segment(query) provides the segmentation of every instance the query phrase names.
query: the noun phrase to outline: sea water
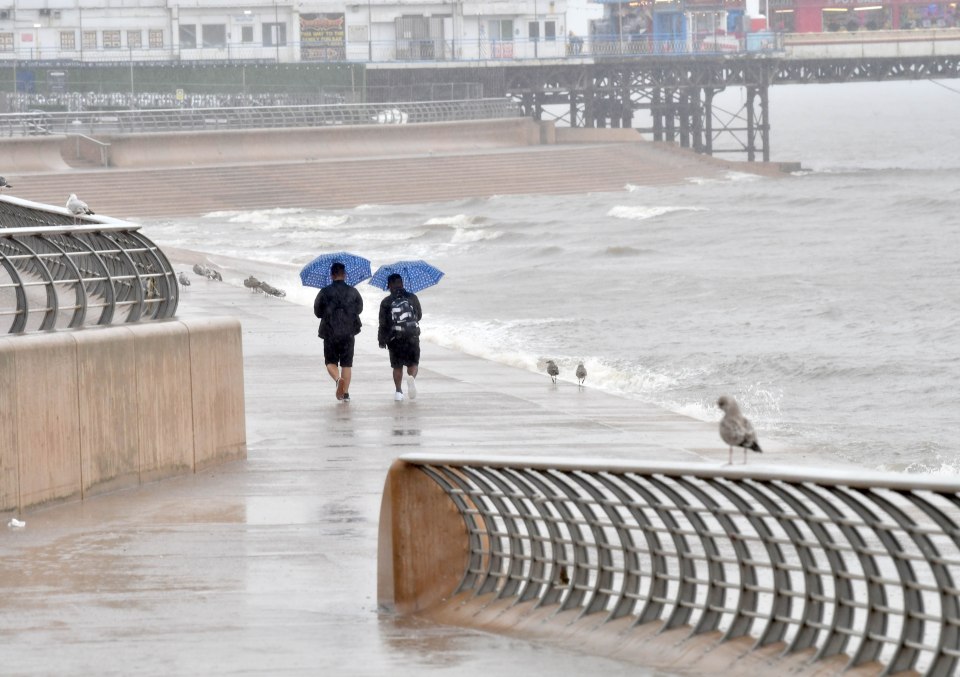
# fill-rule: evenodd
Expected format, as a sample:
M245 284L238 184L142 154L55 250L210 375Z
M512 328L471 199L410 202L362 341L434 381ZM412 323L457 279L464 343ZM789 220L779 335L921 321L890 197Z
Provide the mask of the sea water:
M692 176L675 186L625 186L621 193L511 196L403 206L363 205L353 209L216 212L195 220L145 222L146 233L161 243L250 260L249 269L227 277L237 285L247 272L255 272L288 291L288 299L310 306L316 290L300 289L297 270L317 254L342 249L364 254L376 265L400 259L424 258L447 272L440 284L420 294L425 314L422 326L426 341L525 369L541 370L547 358L559 363L562 379L571 380L578 361L585 362L588 386L649 402L704 420L718 420L717 396L734 395L761 434L870 468L960 474L960 428L957 402L960 374L960 80L932 82L776 86L770 89L773 160L801 162L804 170L778 180L732 171L720 180ZM363 283L366 325L372 326L381 292ZM719 108L737 109L742 93L732 89L716 99Z

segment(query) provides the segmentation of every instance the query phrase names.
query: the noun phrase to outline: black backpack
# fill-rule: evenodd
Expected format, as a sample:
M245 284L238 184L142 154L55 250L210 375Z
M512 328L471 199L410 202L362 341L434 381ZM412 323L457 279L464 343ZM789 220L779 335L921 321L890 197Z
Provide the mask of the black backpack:
M398 295L391 298L390 314L391 321L390 330L389 341L418 337L420 333L416 312L406 295Z

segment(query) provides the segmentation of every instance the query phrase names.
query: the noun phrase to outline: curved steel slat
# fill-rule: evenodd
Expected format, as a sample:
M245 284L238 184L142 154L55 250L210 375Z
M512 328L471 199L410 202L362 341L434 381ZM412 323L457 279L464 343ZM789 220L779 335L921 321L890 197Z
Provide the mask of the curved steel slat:
M530 560L528 574L522 582L522 587L516 596L518 604L538 597L545 580L546 557L539 522L526 509L525 500L534 505L532 493L526 485L504 471L490 469L488 478L513 504L523 523L528 537L530 550Z
M842 654L854 633L853 628L855 597L845 564L841 555L839 547L823 524L815 519L813 514L801 497L793 493L799 485L789 484L769 483L764 486L773 492L800 516L811 530L817 540L830 568L834 595L833 609L830 618L830 624L826 631L826 635L814 657L820 659Z
M45 241L47 245L57 250L60 254L65 266L69 267L77 282L75 283L76 307L74 311L73 316L68 324L68 328L78 328L82 326L86 315L87 305L86 293L83 288L82 276L79 269L69 257L64 249L50 239L42 237L40 239Z
M704 551L709 577L706 587L704 609L692 631L692 635L717 630L722 617L719 609L723 608L726 598L726 575L722 564L718 561L721 555L717 541L698 512L690 506L689 502L677 491L665 481L655 476L644 478L668 497L691 524L700 540ZM677 600L683 605L691 605L695 603L695 595ZM677 477L670 480L677 481Z
M19 333L23 332L28 318L29 308L28 300L24 290L22 278L17 270L15 265L0 250L0 264L2 264L15 285L16 310L13 321L9 329L9 333Z
M670 511L662 507L658 498L641 481L641 477L627 474L622 477L623 481L649 504L664 524L669 533L674 546L678 569L678 582L676 594L672 604L672 609L664 625L665 630L685 625L689 620L694 610L685 602L695 599L697 586L693 581L697 572L693 555L689 545L676 520Z
M665 604L660 600L665 599L667 592L667 583L665 578L668 572L667 562L660 539L651 522L636 503L635 497L631 496L611 478L601 473L596 477L627 509L629 513L636 521L644 537L649 552L650 566L650 582L643 607L637 615L637 625L650 622L660 617ZM637 573L637 592L640 592L639 585L642 579L642 568L637 557L636 561ZM613 611L610 619L617 617Z
M867 591L867 616L859 635L861 642L848 664L852 667L877 659L883 644L876 638L887 631L887 617L878 609L887 605L888 601L884 586L878 582L881 574L876 556L867 551L867 546L858 529L848 525L844 520L845 515L835 505L808 487L801 485L800 489L812 500L816 502L827 515L835 520L838 527L853 548L862 568ZM844 491L837 487L824 487L823 491L848 504Z
M509 565L507 575L497 594L498 599L514 596L523 581L523 562L526 555L523 540L514 518L504 499L495 493L490 483L486 481L489 470L465 467L461 467L461 472L475 484L487 497L491 502L503 521L507 531L507 542L510 548L507 560Z
M531 496L531 501L541 516L551 545L550 552L549 568L549 573L545 572L546 587L535 607L559 603L562 599L563 589L560 573L564 566L560 563L566 561L566 547L563 541L563 536L557 527L555 515L550 511L550 504L538 493L522 468L506 468L502 471L518 486L522 487L527 494ZM523 602L527 599L525 595L521 595Z
M785 515L780 507L770 495L764 492L769 491L769 486L762 483L755 485L749 481L736 484L738 488L748 493L772 516L776 519L791 542L802 570L805 595L803 612L793 639L787 647L784 653L791 653L807 649L815 644L823 618L823 603L817 598L823 596L823 585L817 570L816 559L793 518ZM769 641L778 641L783 638L779 626L786 625L776 621L776 614L772 614L768 630L761 634L758 645L763 646Z
M46 297L46 307L38 330L47 331L55 328L59 306L53 276L49 269L33 248L22 240L18 239L15 244L31 256L30 267L43 278Z

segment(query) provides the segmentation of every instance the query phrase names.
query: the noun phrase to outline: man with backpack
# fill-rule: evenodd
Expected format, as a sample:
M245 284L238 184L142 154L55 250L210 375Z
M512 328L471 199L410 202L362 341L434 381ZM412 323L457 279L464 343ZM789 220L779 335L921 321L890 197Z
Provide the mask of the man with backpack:
M321 289L315 300L314 307L315 316L321 319L318 334L323 341L325 365L329 374L336 381L336 396L338 400L350 401L349 390L354 352L355 336L361 329L360 315L363 309L362 297L358 291L346 283L346 270L343 263L336 262L331 265L331 284Z
M419 321L422 317L421 305L416 295L404 289L402 276L396 273L390 275L387 279L389 294L381 303L379 314L378 343L380 348L388 349L395 387L395 401L402 401L405 397L402 389L403 367L407 368L407 394L411 400L416 397L416 380L420 355L419 334L420 336Z

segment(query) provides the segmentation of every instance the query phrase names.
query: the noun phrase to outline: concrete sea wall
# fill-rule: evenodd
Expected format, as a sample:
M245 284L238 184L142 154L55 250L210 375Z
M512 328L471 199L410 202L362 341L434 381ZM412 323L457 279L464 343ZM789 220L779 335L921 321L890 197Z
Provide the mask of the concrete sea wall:
M164 322L63 332L0 337L0 511L25 509L53 502L80 499L100 493L194 471L228 461L246 458L246 443L241 330L239 322L230 318Z

